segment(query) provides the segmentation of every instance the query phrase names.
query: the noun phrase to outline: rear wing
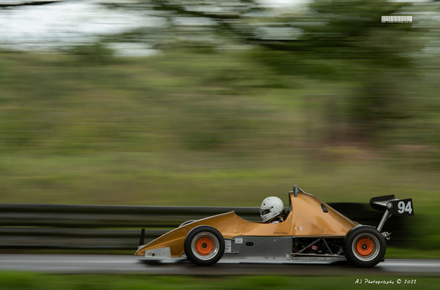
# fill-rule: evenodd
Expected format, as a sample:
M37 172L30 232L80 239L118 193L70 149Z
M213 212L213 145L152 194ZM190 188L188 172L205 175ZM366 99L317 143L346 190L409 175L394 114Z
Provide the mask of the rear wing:
M398 199L393 196L395 195L388 195L384 196L375 197L370 200L370 205L372 208L380 211L385 210L384 214L377 228L378 231L381 231L385 223L392 215L403 216L414 216L414 210L413 206L412 199Z
M375 197L370 200L370 206L374 209L381 211L387 209L390 214L402 216L413 216L414 214L412 199L397 199L392 195L388 195L386 196Z

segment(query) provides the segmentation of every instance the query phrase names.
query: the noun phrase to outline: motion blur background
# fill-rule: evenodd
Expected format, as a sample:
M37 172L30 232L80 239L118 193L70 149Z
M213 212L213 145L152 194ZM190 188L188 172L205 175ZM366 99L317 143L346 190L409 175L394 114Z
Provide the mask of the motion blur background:
M440 242L439 210L440 164L440 24L439 3L434 1L402 2L378 0L346 1L268 1L134 0L66 1L35 3L18 1L0 1L0 203L201 206L259 206L263 198L276 194L287 204L287 193L295 183L324 201L366 203L373 196L394 194L399 198L413 198L415 214L407 228L411 233L404 255L415 250L430 257L440 256L436 247ZM413 23L381 23L381 16L410 15Z

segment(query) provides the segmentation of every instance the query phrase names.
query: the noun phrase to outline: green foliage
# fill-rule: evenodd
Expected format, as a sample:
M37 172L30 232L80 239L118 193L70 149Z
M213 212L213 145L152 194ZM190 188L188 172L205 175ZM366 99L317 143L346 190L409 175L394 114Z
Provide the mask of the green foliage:
M389 134L392 129L404 125L405 120L414 116L404 112L414 104L407 99L416 97L416 92L410 92L408 83L417 75L415 59L429 41L439 37L434 24L429 24L425 19L423 25L404 23L381 23L381 16L391 16L413 11L426 11L437 9L436 4L426 5L414 5L410 2L400 2L381 0L316 0L308 5L308 9L300 10L288 9L276 10L258 5L259 1L211 1L202 5L197 0L183 1L142 1L134 5L109 2L102 5L125 11L148 9L160 12L156 14L166 25L152 29L139 28L108 38L112 40L150 42L165 50L190 50L194 52L213 54L228 47L256 48L252 54L253 61L276 73L259 84L264 88L285 86L284 78L313 78L322 81L336 81L341 84L350 83L350 92L339 96L335 107L340 108L336 113L341 121L333 121L332 128L348 128L343 132L337 129L332 134L336 140L346 139L373 145ZM247 76L240 80L239 73L225 71L224 76L215 78L218 82L242 86ZM206 137L214 141L216 136ZM291 32L282 34L281 30ZM208 141L201 143L217 143Z
M83 45L76 46L68 50L68 53L78 56L84 63L105 64L110 63L114 61L114 50L110 48L107 44L100 42L95 42L95 43Z
M184 142L189 149L198 150L209 150L218 149L224 146L232 145L235 142L245 138L250 129L246 122L246 117L242 115L245 114L247 110L243 108L228 108L215 106L199 102L197 107L191 107L186 110L184 120L177 126L182 128Z
M378 0L338 1L316 1L310 5L312 12L306 15L300 20L292 18L302 30L302 34L297 41L288 42L282 47L267 45L270 50L262 57L257 55L256 59L264 61L266 65L274 65L279 73L284 74L304 75L320 79L331 79L339 81L350 81L358 84L347 99L348 107L347 111L339 111L337 115L343 116L351 129L350 138L365 142L377 140L381 133L409 115L404 112L409 106L403 105L406 100L405 93L408 89L401 81L415 76L411 53L421 49L424 45L411 43L411 34L418 29L409 24L387 24L380 21L382 15L392 15L410 4ZM320 20L321 25L309 25L309 22ZM405 69L405 73L398 72ZM335 138L342 138L336 134Z
M136 29L130 36L136 35L139 40L145 40L146 34L163 49L189 49L200 52L205 51L211 53L228 45L240 45L248 48L250 43L256 47L251 55L254 61L275 72L278 78L271 78L261 83L260 87L282 87L285 83L276 79L299 77L355 84L347 95L338 97L336 108L345 107L336 112L339 121L333 121L332 127L337 128L346 127L345 133L335 129L331 134L336 140L346 139L373 145L392 129L402 124L405 119L413 116L404 112L413 105L408 99L408 87L407 83L417 74L414 63L414 55L423 49L427 41L422 35L425 31L419 26L408 23L381 23L381 16L400 15L414 6L409 2L392 2L384 0L357 0L353 1L337 0L317 0L309 4L307 10L297 10L275 11L258 5L258 1L212 1L201 6L199 1L163 1L141 2L144 8L160 11L163 20L168 24L156 29L152 35L150 31ZM216 81L232 84L241 83L236 72L227 72ZM140 6L116 5L117 9L140 9ZM208 136L202 143L217 143L216 136ZM281 30L291 32L282 35Z

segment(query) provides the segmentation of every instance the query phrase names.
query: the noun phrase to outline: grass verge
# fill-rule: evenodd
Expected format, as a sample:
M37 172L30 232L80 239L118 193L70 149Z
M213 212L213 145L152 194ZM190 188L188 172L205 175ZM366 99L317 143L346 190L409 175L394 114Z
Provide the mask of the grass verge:
M260 289L323 289L389 289L438 289L439 278L415 277L410 276L404 277L397 276L381 277L355 277L351 276L331 277L327 276L309 277L265 276L216 277L202 277L127 275L61 275L15 272L0 272L0 289L40 290L53 289L77 290L82 289L110 290L117 289L131 290L152 289L227 289L231 290Z

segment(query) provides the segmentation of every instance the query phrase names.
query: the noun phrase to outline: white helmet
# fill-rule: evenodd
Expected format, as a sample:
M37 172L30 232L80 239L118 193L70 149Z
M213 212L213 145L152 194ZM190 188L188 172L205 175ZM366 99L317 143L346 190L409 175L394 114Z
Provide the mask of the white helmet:
M275 217L281 213L282 213L284 207L283 203L281 199L277 197L266 197L268 198L264 199L261 205L260 210L260 215L263 221L264 222L265 222Z

